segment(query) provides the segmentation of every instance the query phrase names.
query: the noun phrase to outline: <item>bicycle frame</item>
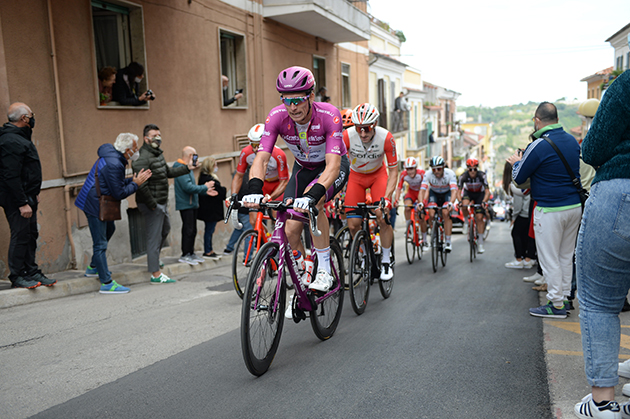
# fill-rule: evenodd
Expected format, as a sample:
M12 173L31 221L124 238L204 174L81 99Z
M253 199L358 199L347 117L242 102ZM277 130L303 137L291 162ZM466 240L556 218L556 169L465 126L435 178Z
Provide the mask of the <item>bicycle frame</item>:
M262 221L272 219L261 211L258 211L256 219L254 229L257 233L256 248L256 252L258 252L262 246L268 241L268 233ZM253 244L251 239L247 247L243 263L246 266L249 260L251 253L252 246Z

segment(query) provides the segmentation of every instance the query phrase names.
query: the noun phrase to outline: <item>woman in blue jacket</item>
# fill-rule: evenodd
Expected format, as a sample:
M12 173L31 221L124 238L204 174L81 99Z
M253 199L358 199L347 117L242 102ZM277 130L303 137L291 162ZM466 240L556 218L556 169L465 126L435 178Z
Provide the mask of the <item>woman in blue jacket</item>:
M86 214L93 242L93 254L91 263L86 270L86 276L98 276L101 283L100 293L108 294L129 292L129 288L120 285L113 281L108 269L106 252L108 243L115 230L114 221L100 221L99 216L100 206L95 184L96 169L98 166L98 178L101 195L108 195L117 200L123 200L137 191L138 187L146 181L151 175L151 170L142 170L131 178L126 178L126 167L128 160L135 160L139 156L138 137L130 133L120 133L113 145L108 143L100 146L98 150L99 159L94 164L74 204Z

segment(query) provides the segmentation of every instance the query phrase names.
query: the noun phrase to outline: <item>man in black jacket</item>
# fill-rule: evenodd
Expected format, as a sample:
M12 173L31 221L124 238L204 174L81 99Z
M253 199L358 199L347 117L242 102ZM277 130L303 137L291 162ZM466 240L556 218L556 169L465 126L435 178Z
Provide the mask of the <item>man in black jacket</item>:
M152 174L148 181L138 187L136 194L136 200L138 207L145 219L148 271L152 273L150 282L154 284L172 283L176 281L171 279L161 271L159 257L162 246L168 235L171 227L168 209L168 199L169 187L168 178L174 178L189 173L193 166L169 167L163 155L163 151L160 147L162 140L159 128L155 125L149 124L143 129L144 143L140 149L140 157L132 163L133 173L139 173L142 169L151 170Z
M9 277L13 288L35 288L41 285L52 286L57 282L43 275L35 261L38 234L37 225L37 210L42 180L41 163L35 146L31 140L32 130L35 125L35 115L25 103L15 103L10 106L7 114L9 122L4 124L0 130L0 203L4 210L11 232L8 259L10 273Z

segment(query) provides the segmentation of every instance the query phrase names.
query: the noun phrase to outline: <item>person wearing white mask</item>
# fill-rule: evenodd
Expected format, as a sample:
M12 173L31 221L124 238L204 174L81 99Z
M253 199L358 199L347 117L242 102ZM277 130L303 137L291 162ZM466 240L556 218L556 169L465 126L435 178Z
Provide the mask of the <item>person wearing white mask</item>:
M131 62L128 66L120 70L116 75L116 81L112 89L112 100L123 106L141 106L146 104L148 100L155 100L155 94L150 90L139 95L140 84L144 76L144 67L140 64L136 62Z
M106 252L108 243L115 231L114 221L100 221L99 216L100 208L96 180L97 179L101 195L108 195L119 201L124 199L136 192L139 186L145 183L152 175L151 170L142 170L130 178L126 178L126 170L127 162L137 160L139 156L138 137L130 133L120 133L116 139L113 145L108 143L101 145L98 150L98 159L92 167L80 192L74 204L86 214L93 242L93 252L91 263L87 268L85 276L98 276L101 283L100 293L107 294L119 294L129 292L129 288L120 285L113 280L108 269Z

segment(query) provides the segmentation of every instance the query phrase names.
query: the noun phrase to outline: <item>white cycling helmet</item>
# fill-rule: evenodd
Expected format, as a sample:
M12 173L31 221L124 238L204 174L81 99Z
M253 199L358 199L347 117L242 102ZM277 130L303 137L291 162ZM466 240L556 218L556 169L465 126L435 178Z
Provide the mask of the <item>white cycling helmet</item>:
M259 144L264 131L264 124L259 123L255 125L249 130L248 137L250 145L255 144Z
M352 122L356 125L371 125L376 123L380 115L376 107L369 103L364 103L359 105L353 110L352 115Z
M446 165L444 159L440 156L435 156L431 159L430 164L431 167L437 167Z
M417 168L417 162L415 158L414 157L410 157L405 160L405 166L404 164L405 169L412 169Z

